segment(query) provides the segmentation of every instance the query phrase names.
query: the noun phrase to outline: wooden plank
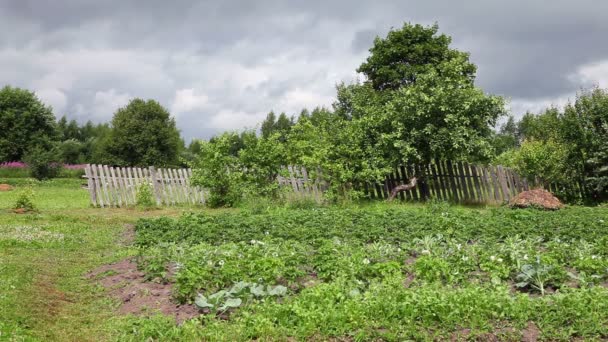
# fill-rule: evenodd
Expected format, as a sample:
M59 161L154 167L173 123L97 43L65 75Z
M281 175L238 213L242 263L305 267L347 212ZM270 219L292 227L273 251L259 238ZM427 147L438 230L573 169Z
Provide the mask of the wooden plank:
M399 180L401 184L407 184L408 180L407 181L407 176L405 168L406 167L402 165L398 168L397 173L397 175ZM400 193L400 196L402 200L410 201L412 199L411 192L409 191L404 191Z
M91 204L94 206L97 206L96 194L96 190L94 184L94 180L91 171L91 167L88 163L85 167L85 175L87 179L87 187L89 192Z
M446 160L446 166L452 191L452 194L455 202L459 202L460 200L458 192L458 185L452 162L448 160L447 162Z
M491 177L494 196L494 201L497 203L502 203L503 199L503 196L501 192L500 180L499 180L497 168L494 166L490 166L490 177Z
M161 200L164 205L170 205L170 195L167 180L165 175L164 168L159 168L157 172L157 176L159 183L160 181L160 186L162 193Z
M508 188L508 184L506 174L503 167L499 165L498 167L498 171L500 176L500 183L503 194L503 202L507 202L511 199L510 193Z
M476 165L475 167L476 173L478 177L478 181L480 186L481 196L481 201L485 203L486 202L488 202L488 197L489 199L488 193L487 184L484 173L483 172L483 168L482 166L478 166Z
M482 177L481 179L485 194L484 200L489 203L494 201L493 196L493 190L491 186L489 175L489 173L486 167L485 166L481 166L480 165L479 170L481 173Z
M399 171L399 167L396 167L391 174L391 178L393 182L393 186L395 187L399 185L404 184L400 178ZM403 192L399 192L397 196L398 196L399 200L405 200L405 195Z
M170 205L175 205L176 194L175 191L175 187L174 185L168 169L163 169L163 178L166 182L166 186L168 191L168 199L167 204Z
M177 172L177 170L173 169L171 169L172 176L175 182L178 195L178 199L176 199L176 202L180 203L184 203L184 189L182 185L182 183Z
M307 190L304 186L302 179L301 173L300 172L300 168L297 166L295 166L291 169L293 169L297 187L298 187L298 192L300 192L300 195L304 196L307 194Z
M507 184L509 188L509 194L511 198L517 195L517 190L515 186L513 173L511 169L507 168L504 168L505 173L507 180Z
M423 175L422 180L421 186L421 190L423 197L424 201L428 201L432 197L430 189L430 178L429 180L430 175L428 174L424 164L417 164L416 167L419 174Z
M117 206L117 202L115 198L114 190L112 184L112 180L109 169L109 166L105 165L103 165L104 173L105 178L106 176L106 181L109 199L109 202L113 208Z
M157 172L154 166L149 166L148 170L150 177L150 181L156 204L160 206L162 202L161 199L160 187L158 183L157 174Z
M101 181L104 197L104 201L107 207L112 207L112 205L111 198L109 194L108 185L106 177L106 174L103 165L98 165L98 170Z
M188 189L187 184L182 172L181 173L181 169L175 169L175 173L176 173L181 186L182 187L183 203L186 204L189 202L188 193Z
M471 201L471 195L469 194L466 176L464 173L464 170L462 162L458 162L457 165L457 170L459 177L460 183L460 187L463 194L463 198L467 201Z
M98 168L94 163L92 166L91 164L91 169L92 177L93 175L95 181L94 184L97 197L96 205L98 205L103 208L104 206L104 199L105 201L101 187L101 181L99 177L98 176L98 171L97 173Z
M298 190L296 182L294 175L292 166L290 164L288 167L290 184L291 184L293 192L297 194Z
M419 183L417 186L407 192L411 192L412 198L414 201L418 201L419 199L418 192L419 194ZM415 168L411 165L407 167L407 178L410 179L415 176Z
M172 192L172 197L171 201L172 205L176 205L180 203L179 187L175 178L174 177L171 169L166 169L168 181L171 186Z
M468 186L468 190L472 201L477 202L479 197L476 192L476 189L474 183L474 178L469 164L465 161L466 162L463 162L464 173L467 181Z
M126 168L130 193L130 201L132 205L136 205L136 184L135 177L132 167L127 167L129 168Z
M189 173L189 169L183 169L183 172L186 178L187 185L189 190L191 204L196 205L197 203L197 197L198 195L196 190L192 183L191 177Z
M179 168L177 171L182 181L184 189L185 197L185 204L192 204L192 198L190 190L190 187L188 183L188 179L183 169Z
M127 191L124 181L125 181L123 176L122 175L120 166L115 168L115 173L119 191L119 195L121 199L124 206L128 206L128 199L126 193L126 189Z
M443 195L444 200L449 201L453 201L453 196L450 189L449 183L449 179L447 176L447 171L444 165L443 166L443 161L437 159L435 162L438 174L443 190L444 197Z
M114 200L118 207L122 207L122 200L120 190L118 184L117 178L116 176L114 167L109 167L110 175L112 183L113 188Z
M128 177L126 172L126 168L122 167L116 169L119 175L119 179L121 182L121 186L123 190L123 193L125 201L125 206L128 206L132 204L131 202L130 189L128 181Z
M315 198L318 198L318 189L315 188L310 180L308 176L308 173L305 167L301 167L301 171L305 186L309 191Z
M435 163L433 161L429 166L433 179L435 191L436 195L439 200L445 200L445 195L442 183L442 181L438 174Z
M478 203L479 202L483 202L484 200L483 190L481 188L481 183L479 180L479 175L477 172L477 166L475 165L471 165L467 163L468 166L471 170L471 175L473 178L473 184L475 187L475 191Z

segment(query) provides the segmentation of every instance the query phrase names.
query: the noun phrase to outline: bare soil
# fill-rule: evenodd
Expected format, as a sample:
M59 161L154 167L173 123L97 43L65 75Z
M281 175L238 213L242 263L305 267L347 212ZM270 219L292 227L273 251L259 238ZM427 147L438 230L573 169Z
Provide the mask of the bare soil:
M538 341L538 339L541 333L537 326L532 322L528 322L528 324L526 328L522 331L522 341L525 342L534 342Z
M144 273L138 270L135 262L129 259L125 259L116 263L102 266L91 272L87 276L88 278L96 281L105 288L112 297L120 300L121 304L118 310L119 314L131 314L143 316L148 316L159 313L169 316L173 316L178 324L200 315L199 311L194 305L186 304L180 304L173 301L172 296L172 284L168 283L166 284L146 281L144 277Z
M0 184L0 192L10 191L14 189L13 188L11 185L7 184Z

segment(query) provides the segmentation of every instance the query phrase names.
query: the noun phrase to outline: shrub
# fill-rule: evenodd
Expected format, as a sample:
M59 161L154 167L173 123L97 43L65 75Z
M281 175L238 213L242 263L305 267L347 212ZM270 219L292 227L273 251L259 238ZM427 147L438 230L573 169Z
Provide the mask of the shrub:
M151 208L155 206L155 202L152 188L149 183L143 183L137 188L136 195L136 205L143 208Z
M13 209L18 209L26 211L33 211L36 209L34 203L34 193L33 189L29 186L22 189L18 194L17 198L13 207Z
M36 147L29 151L24 159L29 167L31 177L41 180L55 178L59 173L62 167L60 163L57 163L57 156L53 150L46 150Z

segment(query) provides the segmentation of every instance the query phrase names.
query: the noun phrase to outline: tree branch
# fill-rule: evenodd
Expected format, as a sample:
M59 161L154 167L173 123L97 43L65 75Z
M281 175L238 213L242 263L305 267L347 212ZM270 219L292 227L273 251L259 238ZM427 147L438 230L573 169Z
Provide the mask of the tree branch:
M392 201L397 195L400 192L409 190L413 188L417 185L417 178L413 176L408 184L402 184L397 186L393 188L388 199L388 201Z

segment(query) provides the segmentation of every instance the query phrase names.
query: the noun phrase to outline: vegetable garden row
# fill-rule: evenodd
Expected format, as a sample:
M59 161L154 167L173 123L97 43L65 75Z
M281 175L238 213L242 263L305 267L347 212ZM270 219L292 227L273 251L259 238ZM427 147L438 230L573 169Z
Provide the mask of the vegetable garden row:
M177 327L168 319L155 318L146 322L158 329L141 329L137 334L142 338L159 338L153 331L163 331L165 339L274 340L381 339L385 340L471 338L498 338L502 340L519 340L533 329L547 339L608 338L608 212L595 208L570 208L557 212L527 210L491 209L477 210L456 208L436 203L421 207L384 206L352 209L275 209L271 211L203 214L187 214L178 219L162 218L141 220L136 227L136 241L139 251L139 264L150 280L174 283L174 299L183 303L196 303L202 316Z

